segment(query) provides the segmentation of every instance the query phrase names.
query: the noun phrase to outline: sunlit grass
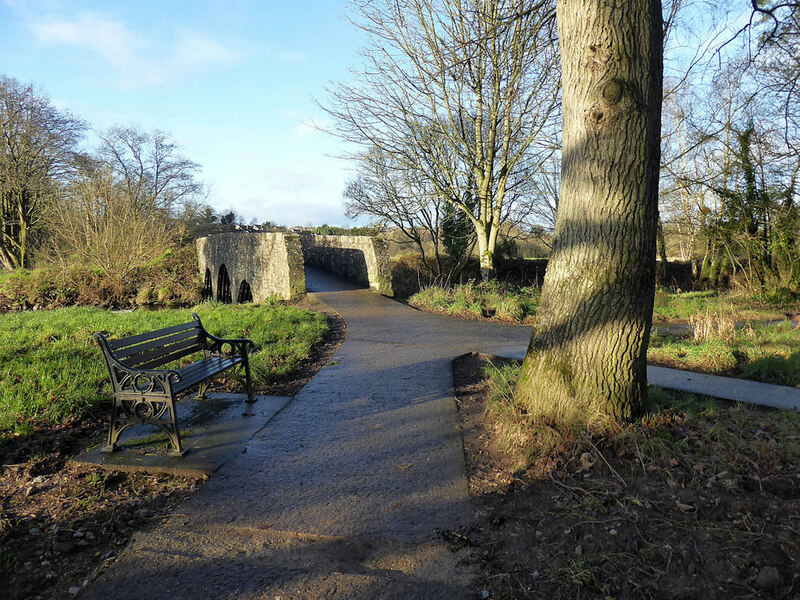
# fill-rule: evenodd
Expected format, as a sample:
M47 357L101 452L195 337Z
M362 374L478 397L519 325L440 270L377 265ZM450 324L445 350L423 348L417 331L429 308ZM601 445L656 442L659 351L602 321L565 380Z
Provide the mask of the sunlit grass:
M409 304L420 309L465 318L493 318L501 321L522 323L535 315L539 302L539 288L517 288L492 282L475 284L471 282L450 287L434 286L425 287L409 299Z
M783 318L785 311L795 309L798 303L787 302L785 297L778 295L754 295L731 292L707 291L671 293L660 290L656 293L654 307L654 323L664 323L678 321L686 322L692 317L710 312L725 312L731 314L737 321L752 320L773 320Z
M518 470L529 469L528 475L534 477L545 476L559 465L577 464L585 461L602 462L601 451L605 450L618 457L627 455L636 459L644 469L652 464L670 463L676 466L683 465L691 474L693 462L700 461L713 472L732 471L747 467L741 457L750 457L754 460L791 464L800 459L800 446L797 442L797 428L800 423L800 415L790 411L766 411L740 404L721 403L714 399L652 386L648 390L648 406L645 416L632 423L599 422L594 426L540 417L531 414L512 394L521 370L518 363L495 364L486 363L484 374L487 386L486 425L501 448L513 458ZM792 440L779 447L777 439ZM763 435L752 434L761 431Z
M789 322L774 324L753 324L715 336L695 337L681 337L653 334L647 359L661 365L745 378L763 382L794 386L800 385L800 331L793 329Z
M104 360L91 335L99 330L110 338L127 336L189 321L193 311L198 313L210 333L226 337L246 337L253 340L258 350L251 358L251 368L256 384L265 384L296 369L299 362L308 356L314 343L322 339L327 327L324 315L277 303L265 305L220 305L208 303L193 308L155 311L112 312L94 308L67 308L50 311L30 311L0 315L0 431L8 429L29 418L55 423L69 417L84 418L109 402L110 386Z

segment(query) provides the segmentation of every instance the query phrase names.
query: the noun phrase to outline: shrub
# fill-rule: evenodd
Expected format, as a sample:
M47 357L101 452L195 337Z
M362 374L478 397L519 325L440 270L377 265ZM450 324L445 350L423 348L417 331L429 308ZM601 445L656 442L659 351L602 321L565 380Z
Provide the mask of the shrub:
M797 300L797 295L788 288L784 287L779 287L769 295L769 301L776 304L791 304Z
M136 298L136 303L141 306L147 305L155 302L156 298L155 291L153 287L150 283L146 283L139 287Z
M522 321L524 317L524 311L518 299L512 296L504 298L499 304L496 312L497 317L505 320L518 321Z
M399 298L409 298L421 290L422 288L431 284L433 280L430 269L425 264L420 256L416 254L403 254L391 260L392 278L392 285L395 296Z
M201 301L201 288L194 246L187 246L176 250L170 250L150 264L134 269L129 276L123 279L109 279L101 271L83 266L72 266L65 268L51 266L29 270L18 270L0 275L0 310L22 310L34 308L44 308L51 309L69 306L128 307L149 304L157 302L168 306L189 306Z

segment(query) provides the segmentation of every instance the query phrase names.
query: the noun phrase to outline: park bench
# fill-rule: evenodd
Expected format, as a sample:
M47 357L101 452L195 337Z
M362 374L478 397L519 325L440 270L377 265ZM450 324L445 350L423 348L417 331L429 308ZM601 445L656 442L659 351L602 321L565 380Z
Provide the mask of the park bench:
M93 334L103 352L113 388L113 405L107 445L102 452L112 452L119 449L117 443L120 434L130 426L144 422L158 427L168 435L173 448L169 455L182 456L186 452L182 450L175 405L178 396L197 387L199 398L204 398L209 379L227 370L240 368L244 371L248 401L254 401L247 348L254 349L254 343L247 339L223 339L209 334L203 326L198 315L193 313L191 322L110 341L100 333ZM176 368L161 368L200 352L203 357L190 364Z

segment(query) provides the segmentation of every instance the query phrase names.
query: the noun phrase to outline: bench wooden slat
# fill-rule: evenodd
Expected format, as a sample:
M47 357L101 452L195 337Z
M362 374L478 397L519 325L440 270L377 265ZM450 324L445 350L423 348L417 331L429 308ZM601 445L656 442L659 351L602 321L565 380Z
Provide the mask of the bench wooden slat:
M235 365L242 360L238 357L228 357L212 356L178 369L178 372L182 378L191 378L195 376L197 372L206 372L208 365L217 365L224 364L228 366Z
M182 377L181 381L173 386L174 393L179 393L186 390L202 381L211 377L241 362L241 358L228 358L210 357L197 362L183 369L179 369L178 372Z
M194 352L198 352L204 348L195 335L186 339L161 347L157 347L139 354L135 354L126 358L121 361L124 365L133 368L140 368L140 366L170 355L188 348L195 348ZM171 360L166 360L161 364L167 364Z
M192 345L192 346L166 354L159 356L145 362L139 364L134 368L141 369L152 369L160 367L181 359L186 356L196 353L204 349L199 345Z
M176 333L154 340L130 346L114 352L115 357L123 362L123 359L144 353L144 352L159 348L163 346L169 345L189 339L198 340L199 332L195 330L186 330L181 332Z
M154 331L114 340L108 340L108 344L110 349L115 351L132 345L164 337L170 334L189 329L199 329L198 323L193 321L188 323L181 324Z

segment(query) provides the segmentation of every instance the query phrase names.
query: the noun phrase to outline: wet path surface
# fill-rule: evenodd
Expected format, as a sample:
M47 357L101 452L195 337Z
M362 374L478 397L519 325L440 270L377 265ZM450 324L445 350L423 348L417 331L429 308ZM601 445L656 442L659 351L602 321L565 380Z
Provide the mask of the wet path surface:
M306 282L313 297L342 314L348 326L347 340L330 362L296 397L252 438L243 454L226 465L169 522L136 537L120 559L80 597L91 598L465 598L476 593L470 585L471 571L462 554L450 552L438 533L466 525L469 511L462 442L458 431L450 362L465 352L528 344L530 328L451 319L421 312L310 269Z

